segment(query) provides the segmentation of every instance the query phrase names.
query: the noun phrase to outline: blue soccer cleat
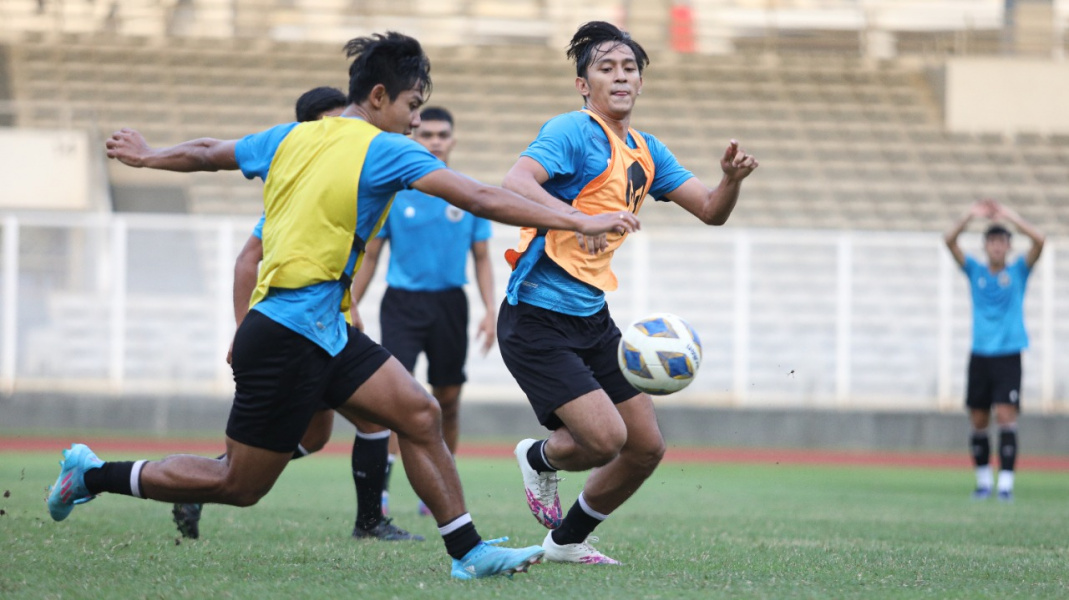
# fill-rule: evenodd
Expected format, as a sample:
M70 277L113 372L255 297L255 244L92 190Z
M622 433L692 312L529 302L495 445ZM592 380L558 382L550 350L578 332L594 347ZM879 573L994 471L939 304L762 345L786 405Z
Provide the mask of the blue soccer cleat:
M48 508L51 516L55 521L62 521L69 515L75 505L91 501L95 496L89 493L84 482L84 475L87 470L101 467L104 463L85 444L73 444L70 449L63 451L64 460L60 462L61 471L55 483L51 488L47 501Z
M991 489L987 487L977 487L972 494L972 499L978 501L987 500L991 495Z
M539 563L544 553L544 549L539 546L532 546L520 549L499 547L494 544L507 541L508 537L500 539L480 542L460 560L453 559L451 575L454 579L465 580L488 577L496 575L505 575L510 577L514 573L527 571L530 565Z
M1012 490L999 490L997 494L997 498L1000 502L1007 503L1013 503L1013 494Z

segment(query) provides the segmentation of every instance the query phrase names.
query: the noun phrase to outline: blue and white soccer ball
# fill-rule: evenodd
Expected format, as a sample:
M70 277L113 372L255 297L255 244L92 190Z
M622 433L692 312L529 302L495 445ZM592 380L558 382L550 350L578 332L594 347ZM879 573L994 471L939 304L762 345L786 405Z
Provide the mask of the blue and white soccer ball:
M624 376L637 390L654 395L667 395L681 390L691 383L699 368L702 357L702 345L697 333L683 318L667 313L657 313L636 321L623 331L618 352L619 365Z

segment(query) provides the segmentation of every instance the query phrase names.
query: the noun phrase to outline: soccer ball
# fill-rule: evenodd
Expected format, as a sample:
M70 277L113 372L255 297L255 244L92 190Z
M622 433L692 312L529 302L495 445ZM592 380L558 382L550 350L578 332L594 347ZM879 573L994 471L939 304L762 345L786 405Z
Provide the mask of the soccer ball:
M702 357L702 346L698 334L687 322L675 315L667 313L657 313L636 321L623 331L618 351L619 366L626 379L638 390L653 395L667 395L681 390L691 383L699 368Z

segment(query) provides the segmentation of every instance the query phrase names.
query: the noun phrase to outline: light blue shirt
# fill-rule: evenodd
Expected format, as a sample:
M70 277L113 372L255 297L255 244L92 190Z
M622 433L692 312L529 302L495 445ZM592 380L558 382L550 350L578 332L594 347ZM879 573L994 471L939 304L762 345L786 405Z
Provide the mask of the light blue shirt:
M983 356L999 356L1019 353L1028 347L1029 342L1024 322L1023 307L1026 286L1030 271L1024 257L1020 257L995 274L988 267L970 256L962 268L969 279L973 308L973 336L972 353Z
M544 168L550 178L542 186L551 195L570 204L588 183L605 171L611 156L611 145L602 127L586 113L576 111L557 116L544 124L537 137L521 155L532 158ZM544 254L544 238L540 236L533 240L513 271L508 284L507 299L510 304L521 302L574 316L589 316L599 311L605 305L604 292L573 277ZM640 132L646 142L655 166L654 179L648 193L658 202L694 175L682 167L664 144L648 133ZM631 149L637 146L630 134L626 142Z
M430 173L447 166L418 143L402 135L384 132L375 136L369 145L358 183L356 234L366 241L395 194ZM296 289L271 288L266 297L252 308L314 342L333 356L340 352L348 341L348 326L339 308L346 288L340 282L328 281ZM283 140L299 123L288 123L240 139L235 148L235 157L244 175L250 179L258 177L267 182L275 154ZM358 256L354 248L344 271L346 275L352 275ZM263 216L252 233L262 238Z
M473 243L487 241L492 235L490 222L466 212L441 199L416 190L407 190L398 193L379 236L388 240L391 248L386 279L388 286L408 291L439 291L461 287L467 283L466 269L467 257Z

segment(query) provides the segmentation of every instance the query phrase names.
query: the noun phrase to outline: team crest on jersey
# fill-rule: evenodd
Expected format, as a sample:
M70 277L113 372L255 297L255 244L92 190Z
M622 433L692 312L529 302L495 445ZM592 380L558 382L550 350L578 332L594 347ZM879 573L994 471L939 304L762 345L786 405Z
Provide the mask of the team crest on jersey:
M446 207L445 215L447 219L451 222L456 223L461 221L464 215L463 211L455 206L450 205Z
M412 206L408 206L404 209L403 213L406 218L413 218L416 213L416 209Z
M1003 272L999 274L997 279L1000 287L1005 288L1010 285L1010 276L1007 272L1003 271Z

